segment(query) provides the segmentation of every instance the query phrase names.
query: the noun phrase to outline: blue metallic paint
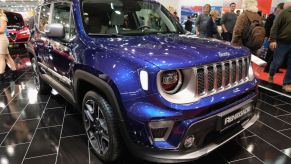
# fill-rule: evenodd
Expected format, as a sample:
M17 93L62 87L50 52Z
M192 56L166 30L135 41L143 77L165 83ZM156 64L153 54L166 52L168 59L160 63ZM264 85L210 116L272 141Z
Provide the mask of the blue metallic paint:
M214 95L202 99L196 102L189 104L176 104L166 101L158 92L156 84L157 75L159 71L173 69L194 67L196 66L250 55L250 51L242 47L234 47L225 42L221 42L204 39L192 38L183 35L173 34L160 34L144 36L127 36L115 38L89 37L84 30L81 15L79 0L73 0L73 12L77 34L75 39L73 40L70 48L75 56L74 62L71 66L70 73L73 79L75 70L81 69L99 77L102 75L104 80L115 90L117 97L120 97L125 120L130 134L135 141L140 140L148 144L151 143L147 127L147 123L154 119L164 119L179 120L175 125L170 137L167 142L154 142L154 147L166 149L177 147L189 125L199 120L210 116L227 109L243 101L241 100L217 110L202 116L195 117L196 111L241 94L256 87L256 81L254 80ZM143 91L139 79L139 70L146 70L149 74L149 91ZM220 57L219 54L229 52L231 56ZM256 92L252 92L247 98L254 96ZM193 115L189 115L189 111L191 111ZM141 135L137 135L138 130ZM36 49L37 54L39 49Z
M198 102L190 104L174 104L165 100L158 92L156 84L156 78L157 74L160 70L164 70L181 68L185 68L222 61L244 56L250 55L250 51L242 47L232 47L228 42L216 41L205 39L191 38L183 35L173 34L166 34L142 36L126 36L115 38L103 38L99 37L95 38L89 37L84 30L80 12L79 0L74 0L73 6L74 10L75 23L77 27L78 34L77 38L84 44L75 50L79 53L80 64L90 66L93 70L97 70L108 76L113 83L117 87L118 91L117 95L120 95L122 103L124 107L125 118L128 118L127 124L132 124L129 120L138 120L139 123L143 124L153 119L167 119L182 120L186 118L182 111L199 109L240 94L252 88L256 87L256 82L253 81L209 97L204 98ZM169 142L173 141L173 145L164 142L157 142L155 146L161 148L171 148L179 142L185 129L192 123L200 119L195 117L191 120L187 120L183 121L177 131L176 137L171 137ZM139 70L148 70L150 79L149 91L142 90L139 80ZM220 57L219 53L229 52L231 56ZM225 108L204 116L205 117L209 116L228 108ZM128 129L131 132L137 129L133 127ZM148 140L148 137L144 136L144 140ZM137 128L143 131L146 130L142 128ZM159 106L154 105L159 103Z
M126 112L126 116L131 120L136 120L145 124L152 120L174 120L180 123L176 123L174 127L173 132L168 141L164 144L169 145L167 144L172 143L172 147L177 147L181 140L186 129L192 124L200 120L211 116L221 112L241 103L257 94L254 92L250 93L247 97L232 103L224 107L208 113L201 116L201 113L211 106L210 104L216 104L222 102L235 96L240 95L256 87L256 80L251 81L253 82L246 83L242 85L211 96L203 98L199 101L189 104L174 104L162 99L159 94L153 95L135 100L130 101L124 104L127 108ZM157 142L157 146L162 144L164 142ZM136 131L136 129L131 129L132 131ZM164 100L163 104L159 103Z

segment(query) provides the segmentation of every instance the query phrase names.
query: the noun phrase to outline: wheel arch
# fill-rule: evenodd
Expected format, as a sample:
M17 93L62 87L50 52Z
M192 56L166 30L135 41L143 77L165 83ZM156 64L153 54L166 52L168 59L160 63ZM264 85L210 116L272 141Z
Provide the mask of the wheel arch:
M33 48L28 46L26 49L28 54L29 54L30 59L32 59L32 57L36 57L36 54Z
M119 121L123 121L123 117L120 104L120 97L112 87L113 86L109 84L99 77L96 76L92 74L82 70L76 70L74 74L73 87L74 87L75 99L78 105L82 104L83 98L86 93L91 90L95 91L99 94L105 98L112 107L113 111L116 115Z

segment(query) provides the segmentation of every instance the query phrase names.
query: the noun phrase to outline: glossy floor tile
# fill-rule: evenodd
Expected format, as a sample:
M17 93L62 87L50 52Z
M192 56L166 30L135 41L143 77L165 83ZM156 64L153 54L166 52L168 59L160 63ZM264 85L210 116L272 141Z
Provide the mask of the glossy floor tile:
M32 74L31 70L27 69L21 73L15 82L8 82L0 84L0 164L104 164L101 160L97 158L88 142L82 123L80 113L69 104L59 95L38 95L35 89L31 78ZM269 90L260 89L259 101L257 107L261 112L261 116L258 122L232 140L208 155L195 161L189 162L187 164L269 164L287 164L291 163L291 98L273 92ZM150 162L139 160L129 153L125 153L123 157L116 162L118 164L150 164Z

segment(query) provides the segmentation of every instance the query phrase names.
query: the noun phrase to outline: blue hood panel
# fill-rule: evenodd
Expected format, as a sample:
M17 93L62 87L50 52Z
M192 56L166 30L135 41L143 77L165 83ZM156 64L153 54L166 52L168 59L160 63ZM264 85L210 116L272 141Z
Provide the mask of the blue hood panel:
M116 53L121 52L126 55L141 59L148 62L153 64L161 69L170 69L190 67L200 65L217 62L244 56L249 55L250 51L246 48L242 47L235 47L231 46L229 42L218 41L206 39L201 39L187 36L177 35L159 35L135 36L117 38L110 38L102 40L102 42L96 40L100 46L107 45L111 47L104 47L110 49Z

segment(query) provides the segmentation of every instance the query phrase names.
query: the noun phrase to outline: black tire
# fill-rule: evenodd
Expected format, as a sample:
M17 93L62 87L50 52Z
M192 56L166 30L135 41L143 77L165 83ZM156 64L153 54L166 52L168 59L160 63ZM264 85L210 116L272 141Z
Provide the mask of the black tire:
M33 71L34 71L33 78L35 86L39 94L49 94L51 92L52 88L43 80L42 79L40 75L39 67L38 67L36 59L33 56L31 60Z
M120 157L121 153L121 138L118 131L118 126L115 118L114 113L109 103L100 95L93 91L88 91L85 95L83 99L82 106L82 115L83 121L87 136L92 147L96 155L102 160L106 162L113 162Z

